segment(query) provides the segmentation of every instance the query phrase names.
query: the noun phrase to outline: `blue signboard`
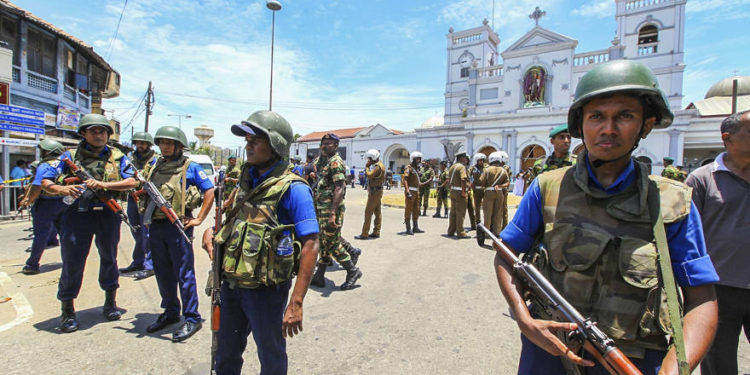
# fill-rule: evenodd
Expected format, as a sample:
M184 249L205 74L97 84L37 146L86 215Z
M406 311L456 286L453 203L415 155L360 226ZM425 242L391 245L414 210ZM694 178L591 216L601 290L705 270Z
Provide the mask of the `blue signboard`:
M5 105L0 105L0 130L5 130L23 132L37 134L44 134L45 118L44 112L17 106Z
M46 130L42 127L34 127L18 125L9 124L0 122L0 130L23 132L44 135Z

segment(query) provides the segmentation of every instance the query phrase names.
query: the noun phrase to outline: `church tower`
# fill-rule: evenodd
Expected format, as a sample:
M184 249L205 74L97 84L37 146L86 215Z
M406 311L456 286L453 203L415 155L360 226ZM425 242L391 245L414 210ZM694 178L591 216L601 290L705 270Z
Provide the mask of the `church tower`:
M684 69L685 10L686 0L616 0L616 15L617 31L613 44L618 44L622 46L622 57L642 62L651 68L656 74L660 85L668 97L672 108L677 109L682 108L682 81Z
M475 85L477 68L481 68L498 65L498 57L497 47L500 42L498 34L494 32L488 24L488 20L484 19L482 26L457 32L450 28L447 37L446 87L445 94L445 125L453 125L460 124L463 119L476 103L475 92L470 86Z

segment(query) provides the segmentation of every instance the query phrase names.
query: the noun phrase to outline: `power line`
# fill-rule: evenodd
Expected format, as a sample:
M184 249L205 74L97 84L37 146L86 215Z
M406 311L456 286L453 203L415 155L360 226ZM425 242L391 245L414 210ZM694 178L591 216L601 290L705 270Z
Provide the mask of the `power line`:
M117 38L119 32L119 28L123 17L124 11L127 5L128 0L125 0L121 13L112 38L110 41L109 45L107 48L106 56L105 60L109 60L110 57L112 52L112 49Z

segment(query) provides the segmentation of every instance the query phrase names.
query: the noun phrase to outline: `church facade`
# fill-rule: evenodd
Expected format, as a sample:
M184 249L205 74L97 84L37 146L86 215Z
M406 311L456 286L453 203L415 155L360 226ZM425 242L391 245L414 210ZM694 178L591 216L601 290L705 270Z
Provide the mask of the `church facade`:
M412 132L395 135L353 137L347 144L347 165L364 165L363 154L369 148L380 149L385 166L397 171L405 160L404 156L413 150L421 151L426 158L446 159L446 146L461 144L463 150L488 154L499 149L509 153L513 173L528 169L535 161L549 156L553 150L547 135L552 128L567 122L567 111L573 100L578 81L584 74L598 65L611 60L628 59L643 63L654 72L675 114L675 121L668 129L656 130L634 150L634 156L653 166L652 173L660 173L663 157L670 156L676 161L683 160L684 144L691 122L698 115L694 109L682 109L684 61L685 11L686 0L613 0L616 4L616 32L609 46L596 51L577 51L578 41L540 26L544 12L538 8L529 16L536 25L504 51L499 51L500 38L485 21L478 27L461 31L450 29L446 37L445 109L442 120L430 119ZM575 154L582 150L581 139L574 139L571 148Z

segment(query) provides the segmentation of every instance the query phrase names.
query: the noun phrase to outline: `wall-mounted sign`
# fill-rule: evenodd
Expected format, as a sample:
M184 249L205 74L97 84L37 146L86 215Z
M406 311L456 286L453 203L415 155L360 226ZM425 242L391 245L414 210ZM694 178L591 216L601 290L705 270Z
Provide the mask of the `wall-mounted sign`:
M45 116L44 112L17 106L7 105L0 104L0 130L5 130L39 134L44 134L44 124Z

